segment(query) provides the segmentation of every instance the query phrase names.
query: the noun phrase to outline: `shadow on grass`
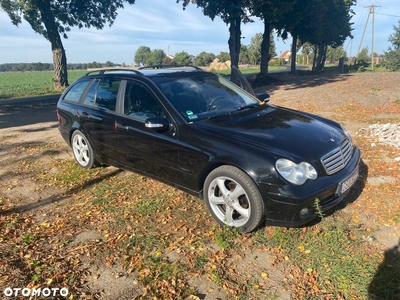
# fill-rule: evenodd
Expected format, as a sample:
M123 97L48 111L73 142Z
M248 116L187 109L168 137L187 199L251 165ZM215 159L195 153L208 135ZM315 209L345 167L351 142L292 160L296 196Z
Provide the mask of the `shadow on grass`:
M101 176L90 180L79 186L69 189L61 194L53 195L47 198L34 203L25 204L5 211L0 211L0 215L8 215L14 213L21 213L33 210L55 202L61 202L67 200L70 196L78 193L110 177L115 176L123 171L122 169L118 169L110 173L105 174Z
M398 244L394 247L384 252L384 259L378 268L373 278L368 287L369 299L378 300L384 299L389 300L400 299L400 238Z

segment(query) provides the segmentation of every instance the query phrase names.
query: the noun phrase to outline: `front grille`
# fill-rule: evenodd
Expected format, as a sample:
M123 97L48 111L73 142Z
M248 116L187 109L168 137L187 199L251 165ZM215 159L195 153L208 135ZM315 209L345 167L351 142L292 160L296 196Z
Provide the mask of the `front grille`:
M352 147L350 142L347 140L341 144L340 148L338 148L324 156L321 160L322 164L324 167L328 175L331 175L339 171L345 167L350 160L351 158Z

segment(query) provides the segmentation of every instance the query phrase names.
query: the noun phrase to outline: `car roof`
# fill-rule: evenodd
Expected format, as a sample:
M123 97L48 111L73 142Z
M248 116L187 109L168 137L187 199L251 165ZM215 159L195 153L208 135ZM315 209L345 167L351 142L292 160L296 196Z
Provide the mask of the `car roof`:
M207 71L195 66L158 66L154 67L150 65L149 67L145 67L137 69L125 68L115 68L99 69L91 71L85 74L85 76L108 75L112 74L119 75L127 75L134 74L143 76L147 77L164 76L177 75L181 75L185 76L185 74L189 73L202 72L207 73Z

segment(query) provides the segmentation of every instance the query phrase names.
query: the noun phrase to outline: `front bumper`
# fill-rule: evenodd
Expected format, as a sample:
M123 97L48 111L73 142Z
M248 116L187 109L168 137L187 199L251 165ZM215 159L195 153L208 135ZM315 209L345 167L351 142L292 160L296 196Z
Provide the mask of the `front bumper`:
M335 206L343 200L357 181L359 176L360 151L356 146L352 158L346 167L337 173L333 175L318 179L314 182L309 182L307 187L303 186L291 187L287 190L281 186L272 186L266 183L261 183L259 187L265 203L267 224L288 227L297 227L308 223L318 216L318 210L322 211L326 211Z

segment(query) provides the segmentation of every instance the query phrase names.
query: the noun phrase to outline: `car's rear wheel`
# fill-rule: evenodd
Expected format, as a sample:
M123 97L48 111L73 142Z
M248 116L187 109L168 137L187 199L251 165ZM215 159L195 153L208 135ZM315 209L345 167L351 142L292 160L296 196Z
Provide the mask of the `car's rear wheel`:
M213 217L219 224L237 228L243 232L250 232L257 228L265 218L264 203L256 185L249 176L237 168L232 166L224 165L213 170L207 177L204 184L204 196L206 204Z
M81 167L89 169L96 166L97 164L94 152L88 140L84 134L81 131L77 130L72 134L71 140L71 144L73 152L74 157L77 162Z

